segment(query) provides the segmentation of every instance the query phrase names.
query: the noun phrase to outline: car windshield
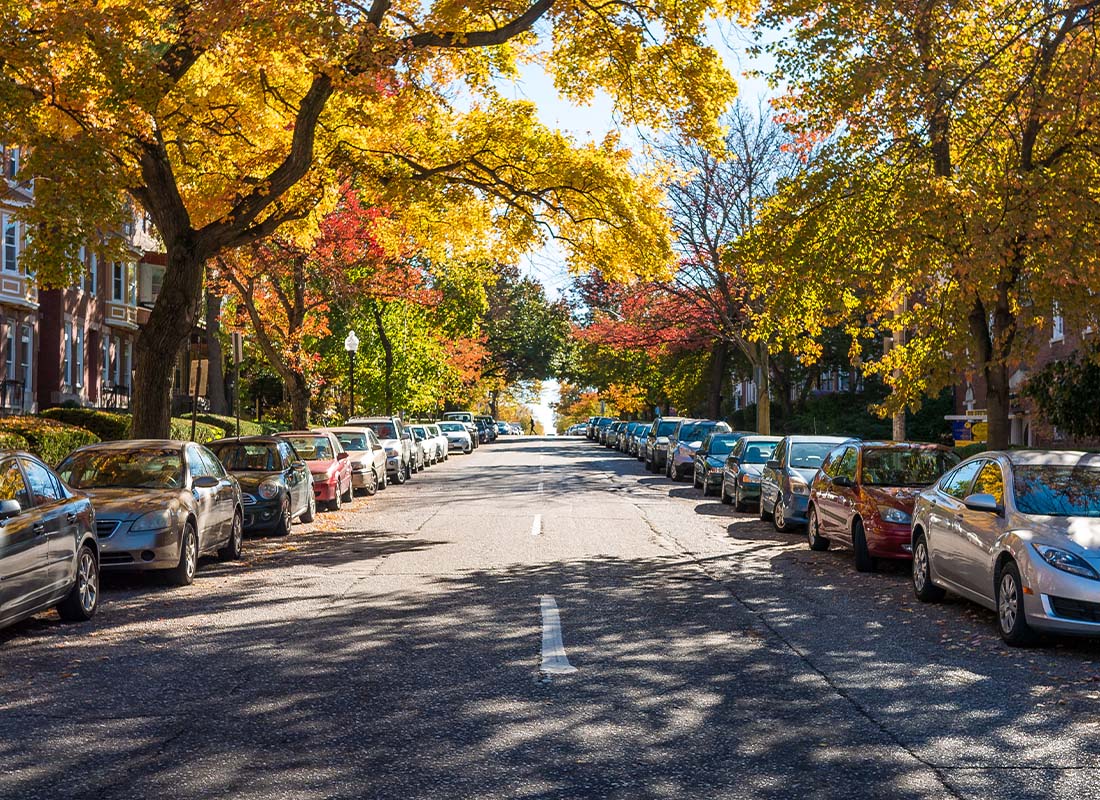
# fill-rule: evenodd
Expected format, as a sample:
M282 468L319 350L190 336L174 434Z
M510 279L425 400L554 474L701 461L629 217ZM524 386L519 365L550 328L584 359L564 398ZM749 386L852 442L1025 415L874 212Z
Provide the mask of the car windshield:
M773 453L778 442L754 442L750 441L746 443L743 453L740 458L741 463L752 464L763 464L770 460Z
M1100 517L1100 467L1041 465L1019 465L1014 468L1014 485L1017 507L1022 513L1032 515Z
M932 484L947 470L959 462L959 458L949 451L933 449L895 448L871 448L863 451L862 484L873 486L926 486Z
M737 438L716 438L711 440L708 450L709 454L718 456L727 455L731 452L737 441Z
M681 428L678 438L681 441L689 442L699 440L712 428L714 427L714 423L703 423L701 424L686 425Z
M375 422L373 423L367 423L367 427L371 428L380 439L394 439L398 438L393 424L385 422Z
M284 436L292 444L303 460L333 460L335 456L330 442L326 436L301 436Z
M213 448L215 453L228 471L276 471L280 469L280 460L277 448L274 443L227 443Z
M335 434L338 440L345 449L351 451L364 451L370 449L366 433L343 432L339 432Z
M656 424L656 436L667 436L674 432L679 423L676 421L662 421Z
M75 453L64 461L58 469L58 474L71 486L78 489L107 488L175 489L183 485L183 474L181 453L178 449L156 448L133 448L126 449L92 450Z
M809 442L801 443L796 442L791 445L789 460L789 466L794 468L809 469L818 469L830 451L838 445L834 442L830 443Z
M465 432L465 427L459 423L445 422L438 425L443 431L460 432Z

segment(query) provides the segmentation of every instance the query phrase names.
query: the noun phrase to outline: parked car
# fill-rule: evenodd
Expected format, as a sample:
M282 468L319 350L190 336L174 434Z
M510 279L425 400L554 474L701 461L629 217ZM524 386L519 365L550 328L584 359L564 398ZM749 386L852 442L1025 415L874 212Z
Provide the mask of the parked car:
M593 425L590 437L593 441L600 441L600 436L609 425L615 421L614 418L602 416L597 418Z
M733 503L736 511L746 511L749 504L759 502L761 479L764 466L771 458L780 437L751 434L739 438L728 456L724 465L720 490L721 501L726 504Z
M765 520L771 519L776 530L782 532L806 524L810 485L826 456L838 445L852 440L844 437L791 435L783 438L762 471L760 494L760 519Z
M680 417L662 417L655 421L646 439L644 460L648 470L655 473L664 470L668 461L668 442L671 435L682 420Z
M94 534L95 516L91 501L85 494L73 490L40 460L26 453L3 451L0 455L0 628L54 606L64 621L84 621L94 617L99 605L99 547Z
M834 542L853 549L857 571L872 571L877 559L905 560L912 558L911 521L917 495L960 461L958 456L948 448L939 445L903 442L853 441L836 447L826 458L811 484L808 513L808 541L812 550L825 550Z
M273 533L278 536L287 535L295 518L307 523L313 522L316 506L310 471L287 440L270 435L223 439L211 443L207 446L217 457L225 469L236 479L240 487L243 512L243 529L245 533Z
M450 421L459 422L463 424L470 435L473 449L476 449L479 445L479 436L473 413L466 411L461 411L457 412L445 412L442 417L442 421Z
M382 417L357 417L346 422L346 427L367 427L374 431L383 446L387 456L387 478L398 484L403 484L411 477L413 470L413 443L411 435L405 428L401 420L393 415Z
M289 431L278 434L290 442L296 451L306 463L312 475L314 493L317 504L334 511L340 509L342 503L352 502L354 491L350 457L333 433L325 431Z
M709 495L712 489L720 490L726 460L739 439L749 434L738 432L730 432L713 429L703 440L694 455L692 470L694 488L701 488L704 497Z
M380 489L385 489L388 484L386 451L376 433L370 427L342 426L322 429L333 433L349 456L354 490L363 490L368 496L372 496Z
M486 432L488 442L493 442L498 438L498 434L496 426L496 422L491 416L483 415L475 417L475 422L480 422Z
M450 446L447 438L438 423L426 423L426 427L432 436L436 437L441 454L440 460L445 461L449 459Z
M613 447L615 443L618 432L625 423L617 419L601 431L601 435L600 442L606 447Z
M443 433L447 437L449 450L469 454L473 448L473 438L469 431L463 423L458 421L441 421L439 426Z
M406 430L412 438L414 459L414 472L419 472L424 470L432 463L430 459L429 448L426 443L426 433L421 429L418 430L415 426L409 425Z
M666 468L666 476L677 482L693 470L695 453L702 443L702 439L712 431L729 432L731 428L725 422L710 420L683 420L668 438L669 455Z
M441 433L437 434L429 425L422 424L409 425L415 437L420 437L424 453L425 461L428 465L433 465L444 460L447 448L446 438Z
M985 452L960 464L919 496L912 519L913 590L923 602L939 601L948 589L996 612L1000 635L1010 645L1030 645L1040 632L1100 635L1100 454L1071 451Z
M512 426L508 423L501 421L496 422L496 427L498 435L512 435L514 431L513 432Z
M200 556L215 552L222 561L239 559L243 544L243 510L240 487L211 451L195 443L170 440L132 440L100 443L79 448L64 459L56 471L69 486L88 495L96 509L95 520L100 566L104 570L142 571L159 569L175 585L192 584Z
M644 442L652 427L652 423L642 423L634 432L632 436L628 452L639 460L644 460Z
M642 423L635 421L627 421L620 430L616 442L616 450L626 453L631 434Z

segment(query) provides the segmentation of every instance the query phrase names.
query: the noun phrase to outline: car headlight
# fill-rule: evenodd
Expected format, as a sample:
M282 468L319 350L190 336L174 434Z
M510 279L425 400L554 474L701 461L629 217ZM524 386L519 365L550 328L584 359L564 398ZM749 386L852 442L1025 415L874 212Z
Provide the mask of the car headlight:
M328 481L332 478L332 474L325 472L314 472L312 474L315 482L319 482L323 483Z
M261 498L270 499L277 497L280 492L280 486L277 481L268 479L262 482L258 487L258 493Z
M808 484L800 479L796 479L792 477L789 482L790 490L792 494L801 495L809 495L809 488Z
M174 522L174 514L172 510L168 509L163 509L146 513L133 522L130 529L133 532L142 531L159 530L172 527Z
M897 524L911 524L911 515L904 511L895 507L889 507L880 513L881 518L886 522Z
M1100 575L1081 557L1071 552L1057 548L1039 544L1032 545L1046 563L1055 568L1081 577L1100 581Z
M396 457L399 455L399 451L395 448L391 447L385 447L385 451L389 457Z
M760 477L746 473L741 476L741 482L744 484L758 484L760 481Z

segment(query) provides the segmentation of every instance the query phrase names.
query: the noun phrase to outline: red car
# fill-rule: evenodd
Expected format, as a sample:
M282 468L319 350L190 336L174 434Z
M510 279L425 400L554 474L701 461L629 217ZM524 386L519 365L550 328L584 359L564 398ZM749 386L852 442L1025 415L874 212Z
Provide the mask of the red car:
M960 460L950 448L929 444L885 441L871 442L855 441L840 445L829 453L816 474L810 488L808 511L808 537L810 549L824 551L834 542L854 550L856 570L863 572L873 571L876 559L908 560L912 558L911 535L911 519L917 495Z
M347 453L335 435L330 432L303 431L280 432L280 437L289 441L302 459L306 462L312 475L315 498L319 506L323 505L332 510L338 510L342 503L353 501L353 479L351 462Z

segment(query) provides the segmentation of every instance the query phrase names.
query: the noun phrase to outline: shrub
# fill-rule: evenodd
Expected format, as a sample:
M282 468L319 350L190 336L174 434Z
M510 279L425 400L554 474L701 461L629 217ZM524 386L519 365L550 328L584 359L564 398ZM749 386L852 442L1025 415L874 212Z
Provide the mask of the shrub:
M30 446L26 439L19 434L7 431L0 431L0 449L7 450L15 450L30 451Z
M201 413L196 416L199 422L218 427L224 432L223 436L228 437L236 435L236 417L206 413ZM251 420L242 418L240 424L241 436L261 435L265 433L264 426ZM189 420L189 416L184 416Z
M100 438L92 432L83 428L35 416L14 416L0 419L0 433L14 434L25 440L28 449L48 464L56 465L69 453L78 447L99 442Z
M191 417L172 417L169 438L186 441L191 439ZM224 431L219 427L201 422L197 422L195 432L195 441L202 443L213 441L225 437Z
M46 410L40 413L41 417L81 427L94 433L103 441L130 439L131 419L129 415L88 408L72 408L60 407Z

